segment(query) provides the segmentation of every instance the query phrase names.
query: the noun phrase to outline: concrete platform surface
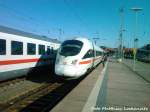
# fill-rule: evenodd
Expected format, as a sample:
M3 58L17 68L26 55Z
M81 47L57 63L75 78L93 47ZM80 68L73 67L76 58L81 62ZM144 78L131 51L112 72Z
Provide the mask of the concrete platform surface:
M134 112L150 112L150 83L149 83L139 76L125 65L120 63L116 63L110 62L108 66L108 77L107 90L106 103L106 107L112 107L115 109L111 109L111 112L116 112L115 108L121 109L121 111ZM133 107L136 110L132 110ZM129 108L129 110L125 110L128 108ZM137 110L140 109L142 110Z
M50 112L80 112L82 111L84 106L88 99L90 94L91 94L92 89L94 88L95 84L98 79L101 79L101 74L100 74L103 68L102 65L99 65L96 69L92 71L92 73L88 75L85 79L81 81L79 85L72 90L66 97L53 108Z
M99 66L88 76L72 91L60 102L49 112L116 112L120 111L127 112L150 112L150 84L134 72L128 67L122 63L118 63L114 61L112 62L108 62L108 67L106 63L106 65L104 69L103 69L102 65Z
M145 80L150 83L150 63L140 62L142 61L136 61L135 66L135 70L134 71ZM131 69L133 70L133 60L131 59L123 59L123 63Z

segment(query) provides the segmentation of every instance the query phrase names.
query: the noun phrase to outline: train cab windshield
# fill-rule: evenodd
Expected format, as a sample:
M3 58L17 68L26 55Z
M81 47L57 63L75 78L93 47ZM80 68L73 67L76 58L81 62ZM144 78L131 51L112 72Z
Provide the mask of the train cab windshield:
M61 47L60 54L60 55L67 56L74 56L78 54L80 53L78 52L80 52L83 45L84 44L80 41L76 40L68 40L64 42Z

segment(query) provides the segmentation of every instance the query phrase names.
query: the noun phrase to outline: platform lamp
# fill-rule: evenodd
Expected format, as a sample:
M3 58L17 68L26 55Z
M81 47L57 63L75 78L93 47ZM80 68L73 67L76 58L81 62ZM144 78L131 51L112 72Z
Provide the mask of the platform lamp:
M135 7L130 9L135 12L135 27L134 40L134 54L133 65L133 69L135 72L136 60L136 53L137 47L136 49L137 46L136 45L138 41L137 34L137 24L138 12L144 10L141 8Z

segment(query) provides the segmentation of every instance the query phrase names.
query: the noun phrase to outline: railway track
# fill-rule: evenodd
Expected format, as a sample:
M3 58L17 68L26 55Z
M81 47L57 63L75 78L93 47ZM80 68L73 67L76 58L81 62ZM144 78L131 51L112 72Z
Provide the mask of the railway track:
M11 85L13 85L17 83L19 83L27 79L25 77L21 77L19 78L18 78L6 81L2 82L0 82L0 88L6 88Z
M45 112L53 108L61 99L77 85L81 80L81 79L79 80L63 82L56 82L58 81L51 83L47 83L43 84L43 86L32 91L14 100L13 100L6 104L0 105L1 108L0 109L1 112Z

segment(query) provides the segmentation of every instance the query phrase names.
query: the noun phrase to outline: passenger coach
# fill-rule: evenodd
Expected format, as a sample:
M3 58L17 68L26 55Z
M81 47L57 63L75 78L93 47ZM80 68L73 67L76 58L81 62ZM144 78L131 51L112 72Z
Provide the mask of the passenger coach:
M0 81L6 80L12 78L24 75L28 75L27 74L32 68L49 64L51 60L55 55L56 50L59 48L60 44L60 42L56 40L41 36L25 32L14 29L8 28L9 27L0 26Z

